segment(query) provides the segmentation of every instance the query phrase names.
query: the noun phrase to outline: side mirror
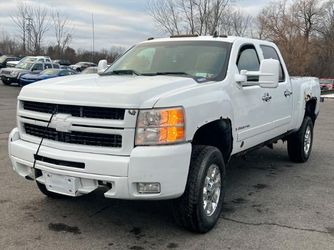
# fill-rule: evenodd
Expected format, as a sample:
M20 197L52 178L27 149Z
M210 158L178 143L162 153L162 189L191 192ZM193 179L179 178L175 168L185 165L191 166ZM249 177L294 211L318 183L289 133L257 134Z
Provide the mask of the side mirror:
M108 67L108 65L107 60L100 60L98 64L98 68L97 72L99 73L103 73Z
M279 61L274 59L265 59L261 61L261 62L259 71L252 71L242 70L240 71L240 75L236 75L235 79L238 84L242 86L251 86L258 85L263 88L274 88L278 87L279 77ZM255 77L259 77L259 81L247 81L247 78L252 76Z
M260 87L265 88L276 88L278 87L279 79L279 69L280 65L278 60L272 59L266 59L261 62L260 69L259 81Z

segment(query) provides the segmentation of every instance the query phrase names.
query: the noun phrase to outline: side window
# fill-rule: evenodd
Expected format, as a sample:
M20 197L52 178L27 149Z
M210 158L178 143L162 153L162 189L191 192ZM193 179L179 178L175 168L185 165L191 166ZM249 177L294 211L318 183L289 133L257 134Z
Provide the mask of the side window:
M237 66L240 72L242 70L253 71L258 71L260 66L260 62L255 47L252 45L245 45L240 49L237 61ZM258 81L260 77L256 76L255 76L248 77L247 81Z
M261 47L263 54L264 59L274 59L279 61L280 62L279 75L279 81L281 82L285 81L285 76L282 64L280 59L275 49L272 47L264 45L259 46Z
M57 69L61 68L59 66L59 64L53 64L53 68Z
M35 71L42 71L43 69L43 64L39 63L37 63L33 66L32 70Z
M46 59L46 62L51 62L51 60L50 59Z
M45 59L42 58L38 59L38 62L44 62L44 60Z
M70 75L70 72L68 71L61 71L59 75L61 76L65 76Z
M52 66L50 63L46 63L45 65L45 69L49 69L53 67Z

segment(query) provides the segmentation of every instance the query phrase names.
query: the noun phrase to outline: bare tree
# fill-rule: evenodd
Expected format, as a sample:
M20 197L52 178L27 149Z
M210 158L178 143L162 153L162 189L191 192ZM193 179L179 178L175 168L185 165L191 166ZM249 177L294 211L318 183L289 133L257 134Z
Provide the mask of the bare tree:
M253 18L249 15L243 13L240 9L231 6L230 5L221 18L220 29L220 33L223 34L239 36L252 36L252 24Z
M22 52L25 53L26 51L26 46L27 26L27 19L28 15L27 12L27 8L28 8L25 2L18 2L16 12L15 14L11 16L11 18L16 26L19 32L19 38L21 42L22 46Z
M322 15L325 11L320 7L322 7L319 0L297 0L292 6L292 12L294 13L295 21L296 24L302 33L306 41L309 42L310 36L312 32L316 31L318 26L322 23Z
M155 21L159 28L171 35L180 34L180 33L205 35L214 33L214 31L218 30L221 23L222 17L229 3L229 0L151 0L149 3L149 12Z
M58 11L56 11L52 13L52 25L53 27L56 40L56 45L58 52L58 57L62 56L66 47L70 44L72 37L71 33L71 29L68 27L70 24L68 17L62 14Z
M28 9L28 14L32 21L32 33L33 35L32 40L33 38L34 53L40 53L41 51L41 46L46 33L50 28L51 24L49 17L49 11L47 8L41 7L40 5L38 6L30 6Z

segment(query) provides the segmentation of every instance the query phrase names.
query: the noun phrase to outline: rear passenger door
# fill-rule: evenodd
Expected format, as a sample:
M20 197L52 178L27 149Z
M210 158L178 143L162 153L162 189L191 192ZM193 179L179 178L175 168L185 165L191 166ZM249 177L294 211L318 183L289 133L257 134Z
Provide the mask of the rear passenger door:
M272 118L272 129L275 134L279 135L287 131L287 125L291 122L292 116L293 103L292 88L290 80L289 80L287 72L282 63L282 60L274 47L267 45L260 45L261 51L262 51L263 59L274 59L280 61L279 76L279 83L278 87L269 90L270 96L272 97L268 106L270 110L270 115Z

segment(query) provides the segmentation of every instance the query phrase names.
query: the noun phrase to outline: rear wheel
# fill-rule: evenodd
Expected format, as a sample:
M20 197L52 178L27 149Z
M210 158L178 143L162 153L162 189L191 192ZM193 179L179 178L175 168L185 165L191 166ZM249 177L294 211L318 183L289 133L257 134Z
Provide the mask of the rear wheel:
M178 199L173 201L173 209L175 218L178 223L179 224L189 230L200 233L204 233L207 232L213 228L219 219L222 209L224 197L225 181L225 167L223 157L221 153L217 148L209 146L194 146L193 149L189 173L185 191L183 195Z
M290 160L294 161L295 162L302 163L307 161L311 153L313 140L313 123L311 118L307 116L306 115L301 126L299 130L288 137L288 153Z

